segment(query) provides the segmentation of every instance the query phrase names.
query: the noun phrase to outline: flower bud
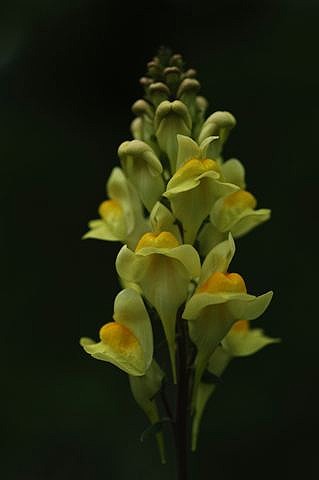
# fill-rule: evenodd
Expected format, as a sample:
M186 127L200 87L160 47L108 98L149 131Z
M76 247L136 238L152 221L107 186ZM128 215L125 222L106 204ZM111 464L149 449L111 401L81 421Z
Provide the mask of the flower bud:
M142 99L140 99L135 102L134 103L132 107L132 112L137 116L143 116L145 115L151 119L153 118L154 114L152 108L149 103Z
M201 130L198 141L201 142L206 138L213 135L217 135L219 137L218 141L211 145L209 153L212 158L218 158L220 155L224 144L227 139L232 128L236 125L236 121L233 115L226 111L217 111L208 117L204 123Z
M200 83L195 79L185 78L181 83L179 87L177 92L177 96L188 108L190 115L194 119L197 111L196 96L200 88Z
M177 134L189 135L191 131L192 121L187 108L181 101L177 100L172 102L164 101L158 106L155 115L154 123L156 136L161 149L166 153L169 159L171 169L171 173L175 171L176 160L177 156Z
M175 66L173 66L165 68L163 73L167 84L172 93L175 94L177 89L180 82L181 74L181 72L179 68Z
M155 107L157 108L159 104L165 100L168 100L170 93L169 88L164 83L160 82L155 82L157 83L152 83L149 87L149 94Z
M117 151L122 163L123 169L127 176L135 187L145 207L150 211L165 189L163 179L161 175L163 169L159 160L150 146L144 142L137 140L123 142Z

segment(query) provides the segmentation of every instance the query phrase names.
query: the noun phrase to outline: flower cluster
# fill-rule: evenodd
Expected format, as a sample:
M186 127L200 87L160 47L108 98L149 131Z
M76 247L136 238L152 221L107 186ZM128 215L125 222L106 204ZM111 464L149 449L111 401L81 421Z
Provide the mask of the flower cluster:
M231 272L229 266L235 252L234 240L270 218L270 209L256 209L256 200L253 194L246 190L245 169L241 162L235 158L223 159L223 146L236 122L232 113L217 110L206 118L207 100L198 94L200 86L194 69L185 70L182 56L162 50L148 65L147 75L140 80L146 94L133 104L132 110L136 117L131 124L132 139L124 142L118 148L119 165L114 168L106 184L106 197L98 208L99 218L91 221L84 237L123 243L116 260L116 267L123 289L115 299L113 320L100 328L98 343L85 337L80 340L85 351L95 358L112 363L128 374L133 395L152 423L159 423L161 415L156 395L162 388L164 376L169 377L169 372L164 373L154 357L153 321L161 321L167 343L173 382L178 384L181 365L175 361L180 342L177 332L181 323L186 328L189 370L188 389L193 419L193 448L195 448L199 425L206 402L214 390L215 384L206 380L207 372L219 377L233 357L249 355L278 340L267 337L260 329L250 328L250 322L263 314L272 299L272 291L256 296L247 292L245 282L240 274ZM162 437L158 435L159 445L162 451Z

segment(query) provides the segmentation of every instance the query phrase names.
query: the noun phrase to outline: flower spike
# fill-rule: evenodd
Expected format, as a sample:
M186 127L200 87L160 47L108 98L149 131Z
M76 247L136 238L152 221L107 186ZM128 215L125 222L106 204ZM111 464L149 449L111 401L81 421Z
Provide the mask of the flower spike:
M236 158L224 158L224 145L236 123L235 117L228 111L216 111L207 116L208 100L202 96L196 70L186 66L182 56L163 46L148 64L145 73L139 81L144 93L132 106L131 136L118 147L120 166L113 169L106 185L106 197L98 208L99 218L89 222L89 231L82 237L122 242L115 264L122 290L115 298L113 320L101 327L98 342L83 337L80 342L85 352L97 359L111 363L127 374L133 397L151 424L141 435L142 440L155 433L162 463L165 462L163 429L169 424L175 440L179 478L187 478L187 457L188 445L195 451L204 410L224 371L234 358L252 355L266 346L280 341L266 335L262 329L251 327L251 322L262 315L271 301L272 291L256 296L247 292L244 278L229 267L239 244L238 239L270 219L271 211L266 208L257 208L257 200L247 185L245 165ZM158 328L163 332L158 339Z

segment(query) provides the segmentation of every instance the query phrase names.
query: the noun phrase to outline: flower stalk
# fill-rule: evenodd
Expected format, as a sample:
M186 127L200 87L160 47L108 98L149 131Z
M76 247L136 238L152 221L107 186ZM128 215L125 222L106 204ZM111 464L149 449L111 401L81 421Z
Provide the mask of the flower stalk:
M115 264L122 289L115 298L113 321L100 325L98 342L84 336L80 342L85 352L96 359L113 364L128 375L131 392L150 423L142 436L143 441L154 432L162 463L166 462L163 429L170 423L176 448L177 480L188 480L189 450L196 450L204 410L218 383L218 379L235 357L252 355L262 348L280 340L266 336L261 328L251 328L250 324L264 313L272 298L271 290L259 296L246 291L246 283L240 274L232 271L230 265L235 253L235 240L270 219L270 209L257 209L257 199L246 187L246 172L243 164L236 158L224 159L223 147L237 121L230 112L216 111L207 116L208 101L199 94L200 86L195 69L186 69L182 56L162 48L156 57L147 64L147 73L139 80L144 90L144 96L133 104L132 111L136 117L131 124L132 138L123 141L118 149L119 166L114 167L106 184L106 195L98 208L99 218L89 221L89 229L82 238L122 243ZM169 369L153 347L157 342L154 333L160 327L165 338ZM166 388L171 381L171 389Z
M190 418L189 405L190 369L188 363L189 356L188 345L189 340L188 338L187 323L185 320L184 321L179 311L179 316L177 320L177 341L178 363L178 379L177 390L176 413L176 456L177 464L178 480L188 480L188 466L189 422Z

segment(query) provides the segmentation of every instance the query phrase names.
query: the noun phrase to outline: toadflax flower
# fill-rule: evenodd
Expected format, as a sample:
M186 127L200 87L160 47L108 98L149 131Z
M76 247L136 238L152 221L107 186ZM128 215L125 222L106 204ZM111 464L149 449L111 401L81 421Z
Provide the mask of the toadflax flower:
M238 190L237 186L229 183L223 182L219 165L217 161L211 158L207 158L207 150L210 144L217 139L214 137L208 137L199 145L194 141L186 136L178 135L177 138L178 143L177 166L177 170L168 183L166 191L163 195L169 199L171 204L172 210L176 218L180 220L183 226L184 241L191 244L195 241L196 235L200 226L209 213L215 201L219 198Z
M125 289L116 296L114 304L114 321L103 325L99 333L100 341L96 343L92 340L85 337L81 339L81 344L85 351L93 357L97 359L112 363L129 374L139 376L145 374L151 363L153 356L153 338L152 329L149 317L141 297L134 289Z
M85 239L90 238L104 240L125 242L134 248L138 238L147 230L147 225L143 215L142 205L137 193L120 168L115 167L112 171L106 187L107 192L109 199L102 202L99 207L100 219L90 221L89 225L90 229L83 237Z
M107 183L107 197L98 208L100 218L89 223L90 230L82 237L118 241L123 244L116 258L116 268L122 289L114 301L114 320L101 326L99 342L83 337L80 342L85 352L97 359L111 363L127 374L133 397L145 413L150 424L142 434L141 440L155 434L162 462L165 462L163 429L169 424L175 441L178 480L187 480L187 457L190 427L192 422L192 450L196 448L199 427L207 401L214 391L216 382L233 358L252 354L269 344L277 343L279 339L268 337L260 328L251 328L250 322L262 315L271 301L272 291L256 296L248 293L243 276L228 269L235 252L234 238L243 236L270 218L270 209L257 209L256 198L246 184L244 163L235 158L224 159L224 145L236 123L235 117L227 110L208 113L209 103L199 92L201 87L194 68L185 68L183 57L164 48L147 65L147 71L140 81L145 94L131 106L135 117L131 123L131 137L120 144L118 152L121 168L114 167ZM157 323L164 331L164 341L157 339ZM171 365L172 377L168 374L167 363ZM163 342L168 348L161 349Z
M154 233L148 232L142 236L137 245L134 252L126 246L122 247L116 260L116 267L120 277L139 285L145 297L156 309L162 322L168 344L174 377L176 381L175 355L175 331L177 310L187 298L190 279L200 276L200 261L197 251L190 245L181 245L171 232Z
M216 246L207 256L203 264L198 286L194 294L187 303L182 317L189 320L189 329L190 337L198 349L195 361L194 395L196 395L196 389L210 357L219 344L229 331L236 321L243 319L252 320L260 316L265 310L271 301L272 295L271 291L257 297L247 293L245 282L238 273L228 273L228 268L235 252L234 242L230 234L229 239Z

